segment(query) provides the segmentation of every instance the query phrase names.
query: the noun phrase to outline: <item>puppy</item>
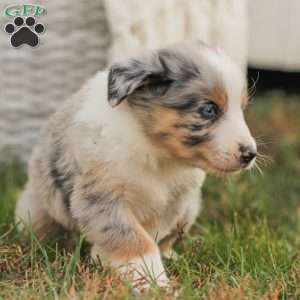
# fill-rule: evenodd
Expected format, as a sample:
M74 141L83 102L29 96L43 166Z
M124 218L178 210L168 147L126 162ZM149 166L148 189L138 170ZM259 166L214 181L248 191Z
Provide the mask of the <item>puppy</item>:
M223 53L201 44L193 45L182 44L177 46L144 53L112 65L108 71L100 72L54 114L42 132L40 140L34 150L29 167L29 180L16 208L16 217L20 224L30 225L35 233L41 237L48 234L59 224L68 230L81 232L92 245L91 254L114 268L140 288L147 288L153 279L161 286L169 285L160 255L168 255L179 234L188 232L198 215L200 203L200 189L206 172L222 175L231 173L252 166L256 155L256 145L244 120L243 111L247 104L246 80L239 68Z

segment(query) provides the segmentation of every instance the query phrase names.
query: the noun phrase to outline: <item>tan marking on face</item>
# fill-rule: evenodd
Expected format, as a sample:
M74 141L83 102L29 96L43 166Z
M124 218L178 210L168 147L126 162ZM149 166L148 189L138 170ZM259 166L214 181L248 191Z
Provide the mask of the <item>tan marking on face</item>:
M140 109L140 118L146 134L154 144L165 152L169 157L190 165L199 167L217 174L221 173L228 168L224 164L224 160L220 160L220 152L217 147L214 138L215 133L218 127L224 121L222 120L215 122L208 127L200 130L193 131L184 127L176 127L176 124L188 124L192 125L200 122L196 112L188 112L165 107L166 106L154 105L150 107ZM222 105L223 109L228 105L228 100L225 91L220 87L216 87L211 89L210 90L211 100L218 102L218 105ZM194 145L185 145L184 140L189 137L201 137L207 134L210 135L213 139Z
M210 133L214 126L197 132L192 132L186 128L179 128L175 125L182 124L195 124L200 121L196 113L190 112L186 112L158 105L154 105L149 108L141 108L139 112L139 117L143 126L145 133L153 143L156 146L163 150L166 155L170 158L179 160L192 165L197 154L206 143L200 144L196 146L190 146L183 143L184 140L189 136L193 135L198 136L205 135L206 133Z
M216 103L219 107L225 111L227 107L228 101L228 97L226 91L219 85L217 85L210 89L209 88L207 95L210 100Z
M194 154L194 149L183 144L182 142L185 136L189 134L186 129L182 128L176 128L176 124L181 123L193 123L194 118L191 113L185 113L172 109L161 106L156 106L152 108L151 116L152 122L146 126L146 130L153 142L158 145L166 148L173 156L182 158L187 159L191 159Z

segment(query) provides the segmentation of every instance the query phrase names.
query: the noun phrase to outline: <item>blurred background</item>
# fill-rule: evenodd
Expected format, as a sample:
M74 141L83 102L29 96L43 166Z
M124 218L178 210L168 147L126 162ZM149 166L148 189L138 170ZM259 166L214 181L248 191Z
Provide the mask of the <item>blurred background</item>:
M251 299L300 299L300 93L300 41L299 0L148 0L86 0L82 1L66 0L34 0L28 1L0 0L0 162L0 246L0 299L1 295L1 278L5 284L4 299L13 299L11 292L19 293L15 286L23 286L15 274L27 274L28 264L23 253L31 253L29 248L19 249L19 240L12 228L13 212L16 199L26 180L26 164L41 127L49 115L58 108L65 99L78 89L88 78L114 61L142 47L159 47L187 39L200 39L212 46L221 48L236 61L249 78L249 90L252 100L246 112L249 125L257 140L261 155L258 162L258 168L247 173L227 179L208 178L203 191L204 202L201 217L195 227L192 240L186 239L183 244L181 253L188 253L183 264L171 267L171 274L177 275L188 288L183 288L194 297L182 299L201 299L204 293L210 299L247 299L248 291ZM35 18L47 28L39 37L41 43L35 49L25 45L14 49L10 43L10 37L4 30L5 25L15 19L2 13L8 5L38 4L46 8L48 14ZM54 276L50 278L57 288L66 289L70 286ZM30 272L33 287L37 279L32 267ZM63 269L65 262L56 264Z
M120 1L112 0L60 1L56 0L24 1L1 0L0 5L1 14L0 19L0 60L0 147L7 155L16 156L26 161L35 142L40 128L50 114L69 96L97 71L106 67L111 61L121 58L142 47L150 48L163 46L186 39L200 39L212 46L221 48L236 61L249 76L249 87L255 83L257 91L276 89L295 92L299 90L300 50L298 18L299 1L291 0L287 2L267 0L187 0L155 0L144 2L133 0ZM33 48L26 45L15 48L10 45L10 36L3 31L6 24L13 21L14 17L4 16L5 7L16 5L20 7L25 4L36 4L46 9L46 14L36 17L37 21L45 25L46 31L41 35L38 47Z
M267 0L166 0L162 1L154 0L143 2L136 0L99 0L73 1L44 0L24 1L1 0L0 5L0 29L0 75L0 151L5 152L5 160L10 156L26 161L37 138L40 128L50 114L69 96L81 87L83 83L97 71L103 69L112 61L121 58L142 47L150 48L163 46L186 39L200 39L212 46L221 48L236 61L249 76L249 87L254 85L259 92L274 89L281 89L288 92L299 92L300 48L298 22L299 1L291 0L287 2ZM31 4L39 5L46 9L46 14L36 17L37 21L45 25L46 31L41 35L38 47L32 48L25 44L16 49L10 45L10 36L3 30L6 24L12 22L14 18L4 15L6 6L20 6Z

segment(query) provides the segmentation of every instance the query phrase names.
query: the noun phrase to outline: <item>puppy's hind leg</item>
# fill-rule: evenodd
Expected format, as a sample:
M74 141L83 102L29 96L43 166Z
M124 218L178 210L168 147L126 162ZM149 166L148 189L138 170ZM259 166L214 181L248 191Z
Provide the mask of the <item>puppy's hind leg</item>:
M15 218L19 231L32 231L39 239L43 239L48 236L49 233L56 232L60 227L55 221L47 212L43 206L43 202L42 195L39 194L38 189L35 188L31 181L29 181L26 186L17 203L15 214Z

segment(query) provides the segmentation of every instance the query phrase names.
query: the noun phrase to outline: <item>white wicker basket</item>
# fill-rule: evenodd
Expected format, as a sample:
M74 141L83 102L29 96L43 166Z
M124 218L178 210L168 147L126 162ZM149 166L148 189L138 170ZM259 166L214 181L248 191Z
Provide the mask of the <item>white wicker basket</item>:
M199 38L212 45L218 46L224 49L244 67L246 63L247 45L246 41L247 37L246 32L247 25L246 10L247 0L153 0L149 1L133 0L86 0L82 1L66 0L36 0L22 1L2 0L0 4L1 11L7 6L15 3L40 4L47 8L48 14L37 19L46 26L46 31L41 37L41 44L36 48L25 46L18 49L11 47L9 37L3 29L5 24L11 20L0 11L0 148L8 148L8 154L15 154L26 161L35 142L41 126L60 103L81 86L92 74L106 66L107 61L126 54L139 47L157 47L188 38ZM6 154L1 157L6 159Z

